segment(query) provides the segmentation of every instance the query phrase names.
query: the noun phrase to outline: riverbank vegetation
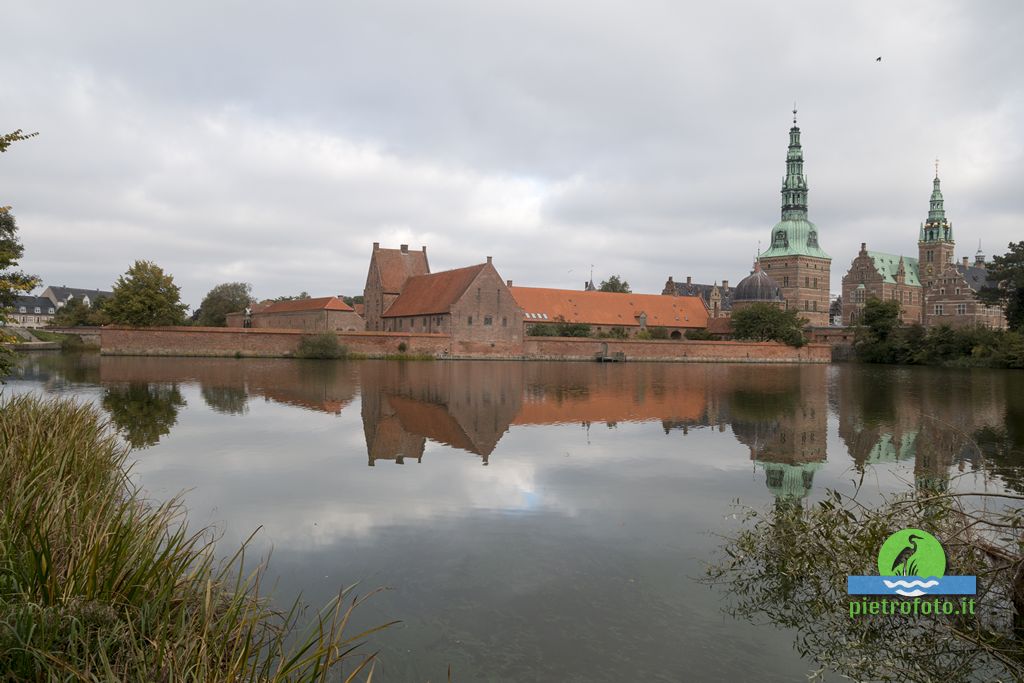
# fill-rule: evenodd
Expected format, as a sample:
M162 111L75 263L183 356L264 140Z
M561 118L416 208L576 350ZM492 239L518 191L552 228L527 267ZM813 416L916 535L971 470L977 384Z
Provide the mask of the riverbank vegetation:
M910 364L973 367L1024 368L1024 334L1012 331L994 330L982 327L954 328L942 326L927 329L919 325L901 325L899 302L871 299L865 303L860 326L855 334L854 349L859 360L870 363Z
M153 680L282 681L360 680L372 670L375 655L359 650L361 640L383 626L352 635L348 631L349 617L361 601L349 587L323 610L310 616L297 601L287 612L273 609L260 588L267 565L247 566L244 546L223 563L216 560L213 529L190 530L179 498L160 504L147 502L128 476L129 450L93 407L66 400L23 395L4 400L0 408L0 546L0 679L27 681Z
M803 329L807 324L807 320L800 317L799 312L792 309L782 309L770 303L753 303L733 312L730 319L733 330L733 338L738 340L761 341L776 341L798 348L803 346L807 342Z

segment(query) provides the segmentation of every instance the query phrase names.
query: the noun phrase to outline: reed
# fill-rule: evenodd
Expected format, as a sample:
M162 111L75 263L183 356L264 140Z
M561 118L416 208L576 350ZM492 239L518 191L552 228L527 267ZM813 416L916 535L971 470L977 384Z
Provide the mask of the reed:
M354 681L371 679L376 654L362 651L364 638L390 624L352 634L348 624L355 608L369 596L358 597L350 586L315 615L307 615L298 600L287 611L275 610L260 590L267 562L246 569L246 543L225 561L215 559L215 529L189 530L180 497L160 504L147 502L129 476L128 449L94 407L67 400L24 395L0 400L0 680L37 681Z

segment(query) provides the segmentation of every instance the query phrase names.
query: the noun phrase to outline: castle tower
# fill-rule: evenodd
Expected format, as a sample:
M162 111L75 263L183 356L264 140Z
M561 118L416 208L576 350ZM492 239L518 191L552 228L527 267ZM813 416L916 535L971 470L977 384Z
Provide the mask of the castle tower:
M781 220L772 228L770 247L760 255L761 265L780 286L786 309L795 309L814 326L828 326L829 320L830 256L819 247L817 227L808 220L808 187L803 167L802 147L794 109L793 125L789 132L789 144L786 162L786 173L781 188L782 204Z
M944 201L940 186L940 179L938 173L938 163L936 159L936 173L933 183L933 190L931 194L928 217L921 225L919 237L919 263L921 284L928 288L947 264L953 264L955 244L952 225L947 219L944 210Z

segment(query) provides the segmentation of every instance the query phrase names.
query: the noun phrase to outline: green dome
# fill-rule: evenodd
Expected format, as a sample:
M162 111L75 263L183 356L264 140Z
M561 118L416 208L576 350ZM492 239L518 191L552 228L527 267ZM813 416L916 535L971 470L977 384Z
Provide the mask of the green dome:
M785 219L780 221L773 227L771 235L771 244L768 250L760 254L760 257L789 256L802 255L830 259L830 256L821 249L818 243L818 233L815 224L806 219Z

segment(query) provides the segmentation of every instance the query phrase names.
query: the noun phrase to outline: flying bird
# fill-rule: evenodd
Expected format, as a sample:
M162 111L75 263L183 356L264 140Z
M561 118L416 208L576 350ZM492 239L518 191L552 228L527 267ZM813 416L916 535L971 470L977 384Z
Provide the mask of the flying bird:
M881 62L882 61L882 57L880 56L878 57L877 57L875 61L877 62Z

